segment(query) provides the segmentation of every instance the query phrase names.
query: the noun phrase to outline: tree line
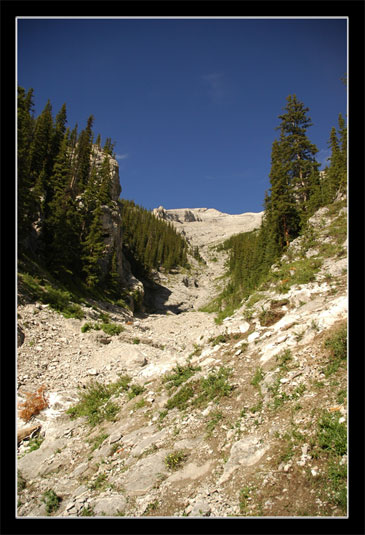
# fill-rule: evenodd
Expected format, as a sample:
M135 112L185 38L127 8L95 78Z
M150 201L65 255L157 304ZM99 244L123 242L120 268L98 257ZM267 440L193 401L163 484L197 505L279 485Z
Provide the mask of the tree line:
M152 269L158 269L162 268L168 272L175 267L187 265L187 244L185 240L175 229L171 223L163 221L155 216L149 211L133 201L121 199L122 211L123 233L123 245L125 253L135 270L136 274L143 275L150 273Z
M307 114L309 109L293 95L289 95L283 114L279 115L280 123L277 128L279 135L272 145L270 179L271 189L265 194L264 205L265 211L261 226L258 230L233 236L224 242L222 248L229 251L228 270L229 282L221 297L222 302L238 305L242 298L249 295L263 281L272 265L284 252L291 242L303 232L309 219L317 209L333 202L339 193L347 193L347 130L344 118L339 113L338 120L338 127L332 127L328 142L331 153L328 164L323 171L319 171L320 164L314 159L319 149L307 138L307 129L313 124Z

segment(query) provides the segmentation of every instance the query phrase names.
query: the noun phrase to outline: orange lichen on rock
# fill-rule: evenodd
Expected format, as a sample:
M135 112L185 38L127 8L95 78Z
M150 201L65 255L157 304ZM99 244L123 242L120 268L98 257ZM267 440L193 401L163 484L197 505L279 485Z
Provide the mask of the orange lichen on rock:
M30 420L32 416L38 414L42 410L49 406L48 400L45 394L45 386L41 385L35 393L25 392L26 400L18 403L18 409L20 409L19 416L26 422Z

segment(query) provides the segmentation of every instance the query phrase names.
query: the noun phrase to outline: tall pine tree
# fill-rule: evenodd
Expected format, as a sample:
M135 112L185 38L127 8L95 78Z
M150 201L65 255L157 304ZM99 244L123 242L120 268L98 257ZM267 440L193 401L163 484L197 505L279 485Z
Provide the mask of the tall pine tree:
M307 129L312 125L311 120L307 115L308 109L297 99L296 95L288 95L285 113L279 116L281 122L278 128L280 132L279 140L274 141L272 149L272 162L270 175L271 189L270 195L266 196L265 205L267 222L271 226L274 240L280 250L289 245L290 241L298 236L301 227L307 216L309 200L315 191L315 186L319 181L318 164L315 159L315 155L318 151L317 147L311 143L306 134Z
M34 182L31 177L30 171L31 167L30 149L32 142L34 128L33 107L33 88L26 93L24 88L20 87L18 89L17 133L17 204L18 226L18 243L21 248L23 242L29 235L32 223L35 218L36 204L35 196L33 190Z

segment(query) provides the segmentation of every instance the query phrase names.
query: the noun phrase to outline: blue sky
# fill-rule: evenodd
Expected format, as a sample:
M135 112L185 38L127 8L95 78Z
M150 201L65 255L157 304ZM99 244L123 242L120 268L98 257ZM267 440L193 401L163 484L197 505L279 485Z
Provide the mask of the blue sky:
M162 204L165 208L207 207L230 213L257 212L262 210L265 192L269 187L271 148L288 94L296 94L308 109L313 125L306 133L319 150L317 160L323 163L328 155L328 140L331 127L337 125L338 113L347 114L347 89L341 80L347 71L347 19L341 19L93 19L18 19L18 83L26 89L34 88L35 114L39 115L49 98L55 116L64 102L67 107L68 124L72 129L76 123L83 129L89 116L94 115L94 134L113 139L119 165L123 198L132 199L149 210Z

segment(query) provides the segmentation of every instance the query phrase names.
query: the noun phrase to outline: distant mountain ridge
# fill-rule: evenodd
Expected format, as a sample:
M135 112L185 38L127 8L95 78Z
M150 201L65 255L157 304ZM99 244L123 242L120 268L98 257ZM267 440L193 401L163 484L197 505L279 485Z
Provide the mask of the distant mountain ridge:
M201 246L214 244L226 239L234 234L242 232L248 232L257 228L260 226L264 212L248 212L240 214L229 214L221 212L214 208L198 208L166 209L161 206L151 211L155 216L172 222L178 230L182 231L188 239L193 241L195 245Z

